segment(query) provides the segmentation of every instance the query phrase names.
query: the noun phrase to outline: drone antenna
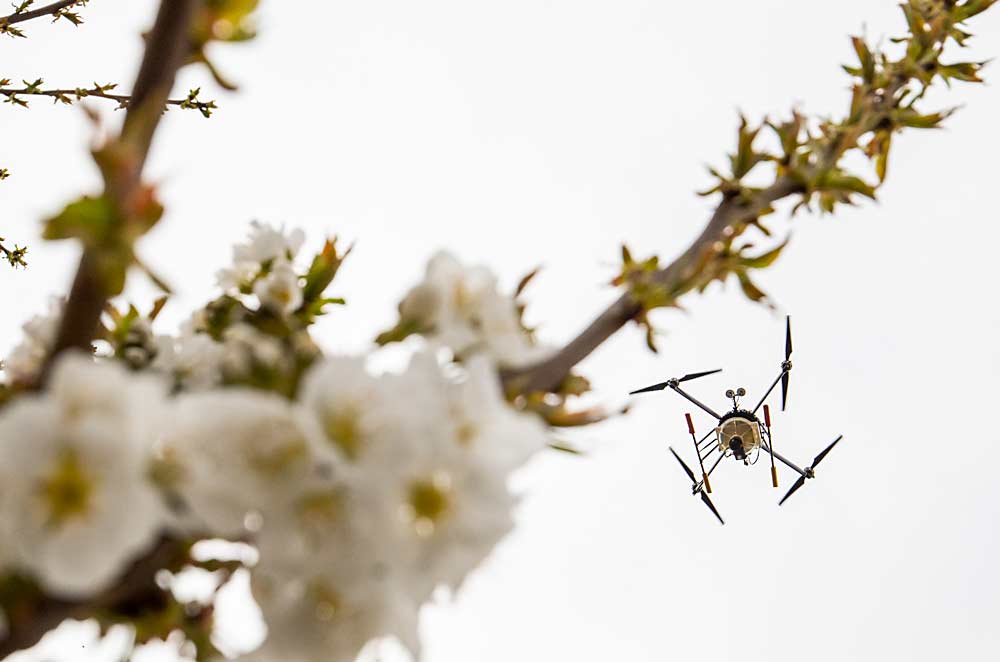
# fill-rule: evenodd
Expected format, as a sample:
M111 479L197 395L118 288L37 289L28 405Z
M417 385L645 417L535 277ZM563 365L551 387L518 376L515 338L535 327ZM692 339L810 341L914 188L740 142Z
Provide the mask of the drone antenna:
M690 413L685 413L685 416L688 427L694 443L695 450L699 460L699 464L702 471L704 485L708 493L712 493L712 491L708 476L705 470L701 453L699 449L694 426Z
M776 470L773 446L773 437L771 433L771 426L769 409L768 405L765 404L763 408L764 412L765 426L766 424L768 439L768 449L770 454L772 482L774 488L778 488L778 479Z

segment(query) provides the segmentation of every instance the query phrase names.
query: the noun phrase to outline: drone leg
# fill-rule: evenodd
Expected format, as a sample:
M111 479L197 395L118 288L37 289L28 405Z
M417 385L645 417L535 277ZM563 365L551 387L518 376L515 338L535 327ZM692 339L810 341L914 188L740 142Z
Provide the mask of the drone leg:
M770 419L769 408L765 403L764 408L764 415L768 439L769 441L768 445L771 461L771 467L772 483L774 488L778 488L778 480L773 449L773 438L771 434L771 424Z
M708 493L711 493L712 491L708 476L705 470L702 457L699 448L694 426L691 417L690 413L685 413L686 421L695 447L696 453L699 459L699 463L702 473L704 486Z

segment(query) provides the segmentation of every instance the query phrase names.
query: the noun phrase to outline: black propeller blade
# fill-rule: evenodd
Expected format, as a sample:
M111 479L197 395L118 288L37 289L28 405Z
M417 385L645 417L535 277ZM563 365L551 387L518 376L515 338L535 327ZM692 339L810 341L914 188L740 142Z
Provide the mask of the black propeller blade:
M804 485L806 479L805 476L800 476L790 489L779 502L779 506L783 504L788 498L800 488Z
M630 395L635 394L656 391L662 390L667 387L670 382L669 381L650 386L630 392Z
M698 483L693 472L674 450L670 446L669 450L681 465L683 469L691 480L693 484Z
M693 487L696 488L695 493L699 494L703 503L708 507L720 522L724 526L724 521L705 491L697 486L697 481L693 472L688 466L680 457L672 447L668 447L670 451L679 463L692 482Z
M790 489L779 502L779 506L782 504L805 483L807 477L812 478L814 469L826 456L842 439L843 434L836 439L816 456L811 466L807 467L805 471L806 475L800 476Z
M677 380L679 382L683 382L699 378L705 376L718 373L722 371L722 369L717 369L715 370L688 374L682 377Z
M841 435L815 457L812 466L809 468L814 469L822 460L834 447L844 436Z
M792 351L792 344L790 326L790 316L786 316L786 332L785 355L785 360L788 360L790 358Z
M792 343L790 325L790 316L786 316L786 330L785 353L785 364L788 364L792 351ZM782 411L785 411L789 381L789 373L787 369L783 373L781 378L782 390Z
M717 370L688 374L675 380L670 380L630 392L630 395L647 392L658 391L664 389L674 382L679 383L699 378L705 376L717 373L722 371L722 369Z
M704 491L700 491L700 495L703 502L712 512L720 522L723 526L725 523L723 519L717 510L708 496Z

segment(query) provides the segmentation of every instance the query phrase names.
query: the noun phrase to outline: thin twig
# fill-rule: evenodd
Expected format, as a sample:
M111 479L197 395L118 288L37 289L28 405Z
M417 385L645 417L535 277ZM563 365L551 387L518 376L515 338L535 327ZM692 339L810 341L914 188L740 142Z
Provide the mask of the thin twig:
M60 0L60 1L39 8L34 10L11 14L4 17L0 17L0 25L11 25L44 16L54 15L61 10L77 5L82 4L80 0Z
M23 256L27 253L27 248L15 245L14 249L9 249L3 244L4 238L0 236L0 259L8 262L11 266L16 267L20 266L23 267L28 266Z
M114 94L104 91L101 87L68 89L35 89L31 87L19 88L21 89L5 88L0 88L0 95L5 95L9 99L18 95L39 96L46 96L54 98L55 102L72 103L71 96L78 100L94 97L111 100L118 102L120 108L127 108L132 102L134 96ZM183 99L169 99L165 101L165 105L185 106L199 110L208 109L214 109L215 105L213 101L204 102L189 98Z

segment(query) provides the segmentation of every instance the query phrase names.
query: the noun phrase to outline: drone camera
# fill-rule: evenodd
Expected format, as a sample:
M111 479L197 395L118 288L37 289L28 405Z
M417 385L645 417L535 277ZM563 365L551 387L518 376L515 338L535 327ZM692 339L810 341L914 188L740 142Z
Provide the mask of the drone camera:
M733 452L735 459L740 460L745 460L747 456L745 452L742 440L740 437L736 436L729 441L729 447Z

